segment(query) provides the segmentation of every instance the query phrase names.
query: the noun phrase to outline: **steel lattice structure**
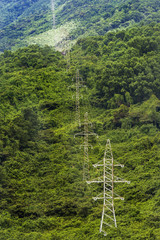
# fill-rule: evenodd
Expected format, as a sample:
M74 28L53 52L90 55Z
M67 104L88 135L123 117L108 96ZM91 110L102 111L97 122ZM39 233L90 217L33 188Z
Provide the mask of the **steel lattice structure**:
M76 113L75 120L78 124L79 127L81 127L80 112L80 93L79 91L81 86L80 84L80 80L79 71L77 68L76 77L76 103L75 101L76 105Z
M83 180L85 181L89 180L89 157L88 150L90 146L92 147L88 142L88 137L92 135L93 137L93 135L98 137L96 133L91 132L87 129L89 128L88 114L87 111L84 115L84 131L80 133L75 134L75 136L83 136L84 138L84 144L80 146L83 146L84 148L84 153L83 170Z
M66 47L65 53L67 65L67 70L69 70L71 62L71 37L68 35L65 40L66 41L66 45L65 49Z
M127 183L129 184L130 182L114 176L114 167L117 166L124 167L124 165L118 163L114 163L114 161L111 146L109 138L107 141L103 160L93 165L95 168L100 167L104 168L103 169L103 175L99 177L95 180L89 181L87 181L88 184L93 183L103 183L103 193L99 194L98 196L93 198L95 201L99 199L103 199L103 208L100 227L100 232L103 232L106 237L107 234L105 230L105 227L117 227L115 212L114 205L114 199L119 199L123 200L125 199L117 195L114 191L114 183Z
M65 56L67 64L67 71L70 67L71 57L71 52L72 42L71 44L72 39L70 35L68 30L65 27L63 30L62 28L63 38L54 46L56 47L60 50L58 51L62 51L60 52Z
M80 128L81 126L80 109L80 88L83 87L87 87L84 84L83 80L80 76L79 71L79 69L77 69L76 74L76 81L75 85L72 85L68 87L71 88L75 88L76 91L75 96L75 121L78 125ZM74 78L73 79L74 81Z
M57 28L56 27L55 14L55 0L51 0L51 7L53 19L53 29Z

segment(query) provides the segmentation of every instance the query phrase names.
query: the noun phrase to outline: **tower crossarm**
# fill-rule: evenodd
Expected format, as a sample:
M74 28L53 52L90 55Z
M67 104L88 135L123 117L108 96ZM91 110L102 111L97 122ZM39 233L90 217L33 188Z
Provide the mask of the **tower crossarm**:
M128 181L124 179L114 176L114 182L117 183L125 183L130 184L130 181Z
M79 81L78 87L81 88L83 87L87 88L87 86L86 86L84 81L80 82ZM77 85L73 84L69 86L68 85L68 89L72 88L70 89L76 89ZM73 79L72 82L74 79L73 77Z
M93 167L96 167L94 168L99 167L103 167L104 165L103 161L98 162L100 163L93 164ZM125 166L123 164L117 163L113 165L115 166L113 167L118 167L119 166L123 168ZM105 166L107 167L108 166L112 166L112 163L110 162L106 162Z
M96 200L102 199L103 201L104 197L93 197L93 200L98 201Z
M124 180L120 180L118 181L114 181L114 183L125 183L130 184L130 181Z
M97 136L98 139L98 135L96 133L90 132L79 132L81 133L77 133L74 135L74 139L76 136L91 136L92 135Z
M119 166L123 168L125 166L122 164L114 164L114 167L118 167Z
M122 197L116 197L113 199L118 200L124 200L124 198Z
M111 195L107 194L106 193L104 197L103 193L100 194L97 196L92 198L96 201L97 200L102 200L106 199L104 200L110 204L108 205L112 205L112 201L111 203L108 199L112 200L113 199L119 200L117 199L122 200L124 200L124 198L115 193L113 194L116 195L115 197ZM112 193L111 190L110 192ZM105 205L107 205L106 203Z
M96 183L103 183L103 179L99 178L96 179L91 181L87 181L86 180L87 184Z
M93 197L93 198L95 201L99 199L104 199L103 193L100 193L97 197Z

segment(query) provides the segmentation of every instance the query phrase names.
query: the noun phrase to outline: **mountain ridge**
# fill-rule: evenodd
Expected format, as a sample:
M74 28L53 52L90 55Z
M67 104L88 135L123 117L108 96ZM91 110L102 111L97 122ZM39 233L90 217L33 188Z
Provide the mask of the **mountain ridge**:
M73 21L78 24L77 28L73 30L70 34L73 39L77 39L84 36L91 35L103 35L109 31L117 30L123 28L123 29L134 26L136 24L147 24L152 21L159 22L160 9L160 5L159 1L155 0L151 3L145 0L137 0L136 2L131 0L125 1L98 1L92 2L84 1L78 0L80 1L62 1L64 2L56 1L56 8L55 12L56 16L56 24L57 28L58 28L71 21ZM31 36L33 37L48 31L52 29L52 19L51 4L49 0L42 1L35 0L37 1L27 1L28 5L30 2L31 4L29 8L26 7L26 13L24 12L17 20L10 24L5 27L1 28L1 32L0 36L1 42L0 48L2 52L5 49L10 49L18 43L18 46L25 46L26 44L25 39ZM42 38L41 45L43 45L43 36L38 36ZM27 12L30 15L27 19ZM24 13L25 19L23 16Z

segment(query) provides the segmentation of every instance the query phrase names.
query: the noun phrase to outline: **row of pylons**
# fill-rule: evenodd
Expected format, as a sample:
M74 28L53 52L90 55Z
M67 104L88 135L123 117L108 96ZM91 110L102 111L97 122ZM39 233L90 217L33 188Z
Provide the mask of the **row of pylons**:
M96 183L103 183L103 192L96 197L92 197L95 201L99 199L103 200L103 207L101 220L100 227L100 234L102 231L105 237L107 233L106 227L117 227L114 204L114 200L117 199L124 200L124 198L117 195L114 191L114 183L131 183L123 179L119 178L114 175L114 167L123 167L125 166L114 161L110 140L108 139L105 147L104 156L102 160L97 163L93 165L93 167L99 169L97 178L93 180L90 180L90 172L89 168L90 164L88 151L91 146L88 141L89 136L96 136L98 139L98 135L96 133L89 131L89 125L93 125L88 121L88 112L85 112L84 117L83 127L83 131L75 134L74 137L83 136L84 140L83 145L84 150L83 169L83 181L87 182L87 184ZM80 129L81 125L80 110L80 103L79 99L80 93L80 87L84 86L84 82L80 76L79 69L76 72L76 82L75 87L76 91L75 110L75 120L76 124Z
M100 173L95 180L90 180L89 168L90 164L88 151L90 146L88 140L90 136L98 136L96 133L89 131L88 112L85 112L84 117L83 127L83 131L78 133L74 135L74 137L81 136L84 138L83 145L84 150L83 169L83 180L88 184L95 183L99 183L103 184L103 192L97 196L92 198L95 200L103 200L103 206L100 227L100 233L103 233L106 237L108 227L116 227L117 229L117 224L114 205L114 200L119 199L124 200L124 198L117 195L114 191L114 183L131 183L123 179L119 178L114 175L114 167L123 167L125 166L114 161L110 140L108 139L105 147L104 156L102 160L97 163L93 165L93 167L99 169L98 173ZM81 123L80 100L80 88L85 85L80 75L78 68L76 71L76 79L75 88L76 92L75 103L75 121L79 129L81 127ZM69 47L70 37L68 32L66 36L62 41L62 46L65 57L66 55L66 59L67 71L70 67L70 45ZM55 30L56 25L55 20L55 1L51 0L51 5L53 16L53 27ZM65 45L68 44L68 46Z

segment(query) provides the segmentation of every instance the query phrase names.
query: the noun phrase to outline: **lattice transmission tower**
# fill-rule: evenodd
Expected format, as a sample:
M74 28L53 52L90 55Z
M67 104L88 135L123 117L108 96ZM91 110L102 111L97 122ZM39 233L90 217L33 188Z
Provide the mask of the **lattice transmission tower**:
M56 42L55 45L56 49L62 53L63 56L64 54L66 61L66 69L69 70L71 62L71 55L72 41L72 37L71 37L67 28L62 28L61 31L61 40ZM56 32L55 33L56 35Z
M65 53L67 65L67 70L71 69L70 68L71 62L71 37L68 35L66 38L66 48Z
M88 140L89 136L95 136L99 137L98 136L96 133L92 132L89 131L89 124L90 124L88 120L88 114L87 111L84 115L84 131L79 133L75 134L75 138L77 136L82 136L84 137L84 141L83 145L80 145L84 147L84 152L83 169L83 181L85 181L89 180L89 156L88 151L90 146L91 147L93 146L89 144Z
M52 14L53 26L52 24L54 30L56 27L55 13L55 0L51 0L51 6Z
M95 201L99 199L103 200L103 208L100 227L100 232L103 232L105 237L107 235L106 228L107 227L117 227L114 205L114 199L119 199L124 200L124 198L117 195L114 191L114 183L127 183L129 184L130 182L115 176L114 173L114 167L117 166L124 167L124 165L117 163L114 162L111 146L109 138L107 141L103 160L93 165L96 169L98 167L102 168L102 169L101 173L103 174L96 179L91 181L87 181L88 184L93 183L103 183L103 193L101 193L96 197L92 197Z
M75 96L75 121L80 128L81 126L81 121L80 112L81 114L80 107L80 88L82 87L86 87L84 82L82 78L81 76L80 78L79 69L76 70L76 74L75 78L72 79L73 82L75 79L75 85L72 85L68 87L71 88L75 88L76 91Z
M80 88L84 86L83 83L83 81L81 77L80 79L79 71L77 68L76 75L76 98L75 103L76 107L75 120L78 124L79 127L81 127L80 111Z
M67 66L66 69L69 70L71 62L71 51L72 43L72 39L69 33L65 27L64 31L63 29L62 32L64 36L60 42L58 42L57 46L65 57L66 59Z

